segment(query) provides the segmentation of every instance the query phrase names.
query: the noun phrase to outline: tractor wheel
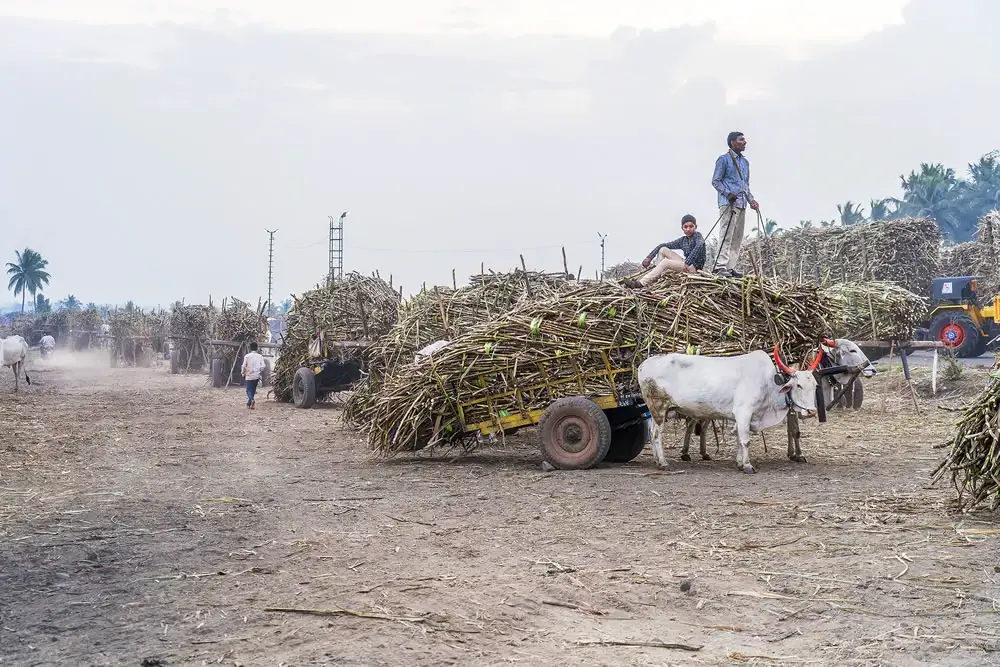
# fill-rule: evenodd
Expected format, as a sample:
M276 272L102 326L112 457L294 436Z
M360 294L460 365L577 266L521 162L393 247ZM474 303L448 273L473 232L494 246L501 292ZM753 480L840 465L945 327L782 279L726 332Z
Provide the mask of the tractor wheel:
M946 348L954 351L957 357L962 358L974 357L980 345L981 336L973 320L968 315L957 315L953 313L946 312L936 316L931 325L931 329L934 340L942 342Z
M213 358L211 361L211 376L212 386L215 388L220 388L224 386L224 381L222 367L222 360L218 358Z
M305 409L311 408L316 403L316 386L315 375L311 368L304 367L298 369L293 378L293 384L292 389L294 407Z
M537 431L538 442L546 461L555 467L564 470L589 468L606 457L611 446L612 434L610 423L604 411L589 399L583 397L557 398L543 413Z

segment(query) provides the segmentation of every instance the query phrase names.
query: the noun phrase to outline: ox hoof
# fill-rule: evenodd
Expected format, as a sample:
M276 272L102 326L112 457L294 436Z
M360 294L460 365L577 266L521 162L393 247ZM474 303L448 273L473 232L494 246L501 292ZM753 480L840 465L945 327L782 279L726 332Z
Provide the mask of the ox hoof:
M753 467L752 465L748 464L744 466L742 466L743 473L752 474L756 473L756 471Z
M667 470L669 466L668 467L668 463L664 462L657 462L657 468L661 470Z
M685 453L682 453L680 457L682 461L691 461L691 458L689 454Z
M805 457L801 455L792 455L794 456L789 457L791 461L799 463L806 463L807 461L806 457Z
M711 456L707 454L702 454L701 456L702 460L706 461L710 461L713 460Z

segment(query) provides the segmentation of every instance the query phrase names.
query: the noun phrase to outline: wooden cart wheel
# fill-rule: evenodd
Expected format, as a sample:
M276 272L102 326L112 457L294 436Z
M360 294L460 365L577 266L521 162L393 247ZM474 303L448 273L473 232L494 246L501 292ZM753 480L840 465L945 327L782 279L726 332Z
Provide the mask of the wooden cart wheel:
M608 418L604 411L589 399L582 397L560 398L550 404L542 415L537 432L538 441L545 460L558 469L585 469L604 459L611 445L612 433Z
M212 386L215 388L221 388L224 383L223 381L222 360L218 358L213 358L211 361L211 374Z
M864 395L863 384L860 377L853 382L853 390L852 405L853 409L858 410L862 407L863 399Z
M315 376L311 368L304 367L298 369L294 375L292 384L293 402L295 407L304 409L311 408L314 404L316 400L316 385Z

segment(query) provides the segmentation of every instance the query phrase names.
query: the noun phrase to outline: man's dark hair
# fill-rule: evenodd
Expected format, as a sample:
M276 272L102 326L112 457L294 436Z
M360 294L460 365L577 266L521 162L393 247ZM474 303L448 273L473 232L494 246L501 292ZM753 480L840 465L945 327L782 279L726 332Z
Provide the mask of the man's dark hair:
M728 134L727 139L727 147L731 149L733 142L741 136L743 136L743 132L733 131Z
M691 222L697 224L696 218L692 215L691 214L687 214L682 217L681 222L683 226L684 223Z
M258 344L255 342L251 342L249 347L250 351L255 352L258 350Z

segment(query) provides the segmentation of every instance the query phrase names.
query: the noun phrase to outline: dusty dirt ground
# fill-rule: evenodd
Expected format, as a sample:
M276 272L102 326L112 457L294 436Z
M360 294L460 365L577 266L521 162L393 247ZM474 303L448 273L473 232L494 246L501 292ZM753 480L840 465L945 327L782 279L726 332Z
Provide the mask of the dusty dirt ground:
M666 664L969 665L1000 664L999 524L988 516L953 514L949 485L928 486L955 413L937 409L938 403L954 406L983 380L972 371L917 415L897 372L868 382L865 408L803 427L807 465L785 460L782 428L772 435L765 455L758 436L751 450L758 475L736 471L731 440L711 462L680 462L661 474L647 451L633 463L583 471L542 473L528 433L504 451L461 459L373 461L359 434L341 428L335 407L302 411L264 400L248 414L239 389L213 390L204 376L169 376L165 368L111 370L65 358L33 372L35 384L15 397L9 370L0 379L0 663L14 665L662 665ZM352 615L304 615L269 608L349 610ZM614 643L681 644L693 650Z

